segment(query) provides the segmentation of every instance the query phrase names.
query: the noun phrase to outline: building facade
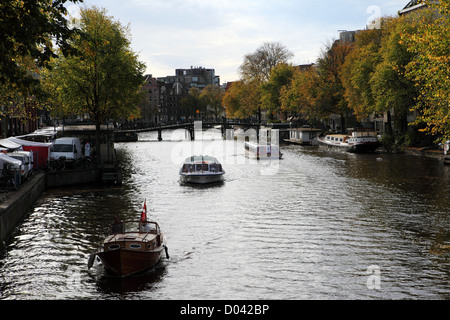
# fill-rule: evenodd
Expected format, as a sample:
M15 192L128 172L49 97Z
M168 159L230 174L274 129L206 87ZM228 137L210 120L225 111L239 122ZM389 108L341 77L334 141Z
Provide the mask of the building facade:
M191 88L197 88L200 92L205 88L210 85L216 86L220 87L220 77L215 74L215 69L209 69L202 67L192 67L189 69L175 69L175 75L157 78L157 84L159 88L159 124L170 124L182 122L193 119L196 115L192 111L187 108L183 107L182 102L183 98L187 97Z

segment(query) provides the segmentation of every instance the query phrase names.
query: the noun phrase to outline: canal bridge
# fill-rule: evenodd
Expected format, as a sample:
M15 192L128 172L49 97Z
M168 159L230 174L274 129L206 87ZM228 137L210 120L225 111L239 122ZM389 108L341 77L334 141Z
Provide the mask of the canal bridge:
M154 126L152 127L129 129L116 129L114 133L116 142L125 141L137 141L137 134L144 132L158 132L158 140L161 141L162 139L162 132L165 130L169 130L184 129L188 131L190 135L191 140L195 140L195 132L198 131L219 126L220 126L222 134L226 134L226 129L230 129L233 126L237 126L241 127L245 130L252 128L254 128L258 134L262 124L249 123L243 122L214 122L195 121L189 122L175 124Z

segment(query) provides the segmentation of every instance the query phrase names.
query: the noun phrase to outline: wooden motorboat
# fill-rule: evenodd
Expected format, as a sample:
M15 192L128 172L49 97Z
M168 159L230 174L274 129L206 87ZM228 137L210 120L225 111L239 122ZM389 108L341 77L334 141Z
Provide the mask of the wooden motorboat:
M191 156L185 160L181 168L179 173L180 177L180 181L183 183L204 184L222 182L223 180L223 176L225 173L219 161L215 158L211 156Z
M97 249L89 258L88 267L92 267L96 256L100 258L105 268L110 272L119 276L128 276L149 270L159 262L165 252L167 258L169 258L166 240L157 222L141 220L139 221L116 221L112 226L112 233L105 238L102 246ZM129 225L131 231L126 231Z

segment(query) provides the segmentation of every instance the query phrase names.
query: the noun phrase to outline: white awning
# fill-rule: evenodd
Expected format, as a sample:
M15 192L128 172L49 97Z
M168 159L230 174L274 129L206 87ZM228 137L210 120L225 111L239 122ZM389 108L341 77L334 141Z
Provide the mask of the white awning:
M21 146L50 146L53 144L51 143L37 142L20 139L15 137L11 137L3 140L8 140L13 143L17 144Z
M8 149L12 149L14 150L23 148L21 147L23 146L19 144L10 140L11 139L1 139L0 142L0 146Z
M12 157L8 156L5 154L4 153L0 153L0 161L6 162L17 165L17 166L21 166L22 165L22 161L19 160Z

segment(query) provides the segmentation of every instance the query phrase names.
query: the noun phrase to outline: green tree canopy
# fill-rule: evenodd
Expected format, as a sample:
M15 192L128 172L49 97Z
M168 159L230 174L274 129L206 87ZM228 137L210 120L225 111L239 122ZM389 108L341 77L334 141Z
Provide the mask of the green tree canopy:
M57 48L64 52L68 52L70 45L68 45L68 39L74 34L75 29L69 27L68 22L66 18L67 10L64 5L68 0L1 0L0 5L0 57L0 82L4 84L8 82L14 85L20 90L35 85L38 80L33 76L34 74L28 70L26 65L20 63L20 59L28 56L35 61L39 67L46 65L55 54ZM69 2L78 3L82 2L82 0L69 0Z
M416 124L424 123L426 127L423 131L432 134L441 136L443 140L450 140L450 18L450 0L442 0L438 1L433 1L428 4L432 9L431 13L426 14L422 15L416 21L416 32L403 32L402 39L408 47L408 51L415 56L406 67L406 76L417 84L420 92L417 102L414 108L418 114ZM430 19L430 14L434 15L434 19ZM436 12L440 13L436 17Z
M294 74L294 69L291 65L284 63L279 63L272 69L269 78L267 82L261 85L261 107L265 110L272 114L277 114L282 111L281 106L281 92L284 87L290 84L292 78Z
M81 18L74 23L83 33L74 38L70 43L79 53L75 55L70 54L54 60L52 64L53 69L46 78L48 88L53 88L51 94L55 102L54 112L60 115L74 114L79 115L88 114L91 120L95 122L98 133L101 123L109 119L115 120L139 116L139 104L143 98L140 89L144 81L143 73L145 65L139 61L137 56L130 48L130 42L127 28L106 15L106 11L94 7L81 10Z

